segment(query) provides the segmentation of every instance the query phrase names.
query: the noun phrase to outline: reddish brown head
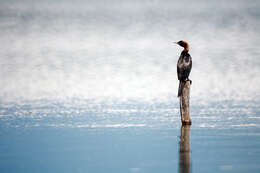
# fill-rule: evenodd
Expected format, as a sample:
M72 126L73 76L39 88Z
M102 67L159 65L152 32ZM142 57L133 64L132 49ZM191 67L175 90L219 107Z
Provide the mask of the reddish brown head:
M182 48L183 46L185 51L189 51L189 46L188 42L182 40L175 43L179 45L180 45Z

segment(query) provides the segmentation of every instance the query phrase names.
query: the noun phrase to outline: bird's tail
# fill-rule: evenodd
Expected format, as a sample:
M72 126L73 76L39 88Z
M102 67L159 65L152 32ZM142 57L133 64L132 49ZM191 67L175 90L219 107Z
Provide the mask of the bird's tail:
M185 83L185 82L180 80L179 83L178 96L179 98L182 94L183 90Z

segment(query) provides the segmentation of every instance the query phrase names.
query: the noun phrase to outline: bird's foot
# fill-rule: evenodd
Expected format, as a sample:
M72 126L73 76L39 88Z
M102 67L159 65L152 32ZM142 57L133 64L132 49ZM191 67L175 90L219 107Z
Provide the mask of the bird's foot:
M192 79L191 81L188 77L185 81L186 83L186 81L190 81L190 86L192 83Z

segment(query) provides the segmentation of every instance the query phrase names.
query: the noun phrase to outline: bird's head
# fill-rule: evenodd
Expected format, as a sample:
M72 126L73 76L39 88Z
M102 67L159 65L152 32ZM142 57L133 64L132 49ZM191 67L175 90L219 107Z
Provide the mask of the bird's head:
M189 51L189 46L188 42L181 40L182 41L174 42L175 43L181 46L182 47L184 47L184 50Z

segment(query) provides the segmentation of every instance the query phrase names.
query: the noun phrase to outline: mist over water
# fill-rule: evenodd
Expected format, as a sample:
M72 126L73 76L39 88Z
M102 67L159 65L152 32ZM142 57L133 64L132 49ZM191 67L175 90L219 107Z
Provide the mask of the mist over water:
M141 100L162 100L176 99L178 84L176 70L176 63L182 48L172 43L174 41L185 40L189 42L191 47L190 53L193 59L193 68L190 77L193 81L191 96L193 100L258 100L260 89L260 51L259 47L260 39L260 5L259 1L217 1L209 3L202 1L191 2L167 1L105 1L43 1L25 0L21 1L1 1L0 12L0 89L0 101L8 101L46 99L67 99L72 98L104 100L108 98L122 100L136 99Z

